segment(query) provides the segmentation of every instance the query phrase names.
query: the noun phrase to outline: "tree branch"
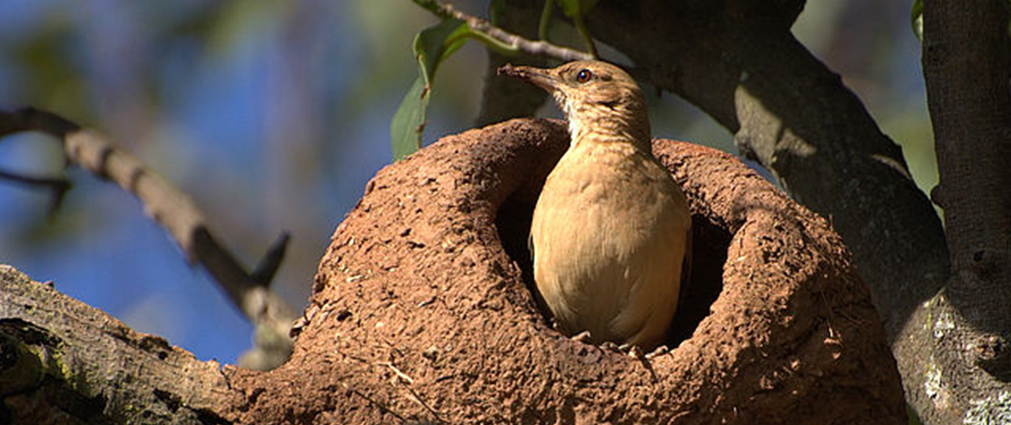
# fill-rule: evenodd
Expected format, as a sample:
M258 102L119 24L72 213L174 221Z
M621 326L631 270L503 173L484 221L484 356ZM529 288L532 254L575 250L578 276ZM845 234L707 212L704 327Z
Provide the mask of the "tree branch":
M1011 149L1011 47L1008 42L1008 3L1002 0L981 1L958 5L928 0L924 2L923 68L935 138L941 184L932 192L933 199L944 208L953 272L946 291L952 304L978 334L969 341L970 353L982 367L1003 380L1011 379L1011 317L1005 312L1011 302L1011 173L1007 160Z
M0 417L20 423L228 423L221 417L223 409L242 400L241 394L231 388L221 366L214 361L203 362L159 337L135 332L111 316L36 282L9 266L0 265L0 400Z
M547 56L557 58L566 61L593 59L593 55L553 44L545 41L532 41L501 29L484 20L456 10L452 5L443 3L436 0L414 0L415 3L443 19L455 18L465 22L473 30L485 34L491 38L529 55L536 56Z
M22 184L31 187L38 187L48 189L51 193L51 200L48 209L48 215L53 216L59 208L66 194L72 186L70 181L61 177L54 178L48 177L36 177L0 170L0 179Z
M257 347L269 353L282 354L280 361L284 360L291 351L291 341L288 332L296 314L294 308L269 288L269 282L283 254L287 235L283 235L261 262L267 266L256 278L244 268L228 250L218 243L206 224L206 220L191 198L175 189L167 182L149 170L134 157L116 147L103 136L49 112L29 108L13 112L0 111L0 137L22 131L39 131L62 140L67 160L99 177L113 182L136 197L143 204L145 213L162 226L181 248L190 263L203 265L236 306L255 326Z

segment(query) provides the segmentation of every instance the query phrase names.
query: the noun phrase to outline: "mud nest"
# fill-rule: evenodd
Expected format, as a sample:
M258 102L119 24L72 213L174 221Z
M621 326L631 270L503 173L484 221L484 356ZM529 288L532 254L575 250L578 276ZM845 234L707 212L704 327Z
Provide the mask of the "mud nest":
M276 398L253 397L248 414L261 420L349 423L392 423L416 421L436 423L611 424L696 423L905 423L905 411L898 374L867 290L854 272L848 251L826 220L799 206L729 154L683 142L654 139L653 150L684 190L694 215L694 262L687 300L679 309L669 353L645 360L568 338L554 330L533 296L526 241L533 206L544 179L569 142L563 122L548 120L515 120L445 138L400 162L384 168L367 185L364 196L337 229L319 269L310 305L291 362L266 375L235 379L250 394L273 392Z

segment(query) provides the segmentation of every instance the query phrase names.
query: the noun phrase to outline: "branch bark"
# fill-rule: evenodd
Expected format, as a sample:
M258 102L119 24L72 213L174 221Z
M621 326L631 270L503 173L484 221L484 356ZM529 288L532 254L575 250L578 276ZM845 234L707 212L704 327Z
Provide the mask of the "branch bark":
M215 361L202 362L158 336L137 333L111 316L70 298L43 284L35 282L9 266L0 265L0 400L0 421L7 423L138 423L193 424L222 423L221 407L240 403L242 396L229 386L228 379Z
M947 243L951 251L952 273L947 283L943 300L947 304L938 319L936 347L932 354L936 361L933 370L934 404L945 408L950 423L1001 423L1011 421L1011 409L999 398L1011 393L1011 320L1006 308L1011 304L1011 186L1011 172L1007 160L1011 142L1011 50L1008 37L1009 9L1005 0L977 1L961 4L927 0L923 9L924 36L922 61L941 181L930 195L945 211Z
M928 103L935 134L940 183L931 194L935 201L944 208L953 274L946 291L954 307L986 339L995 338L995 344L983 343L990 348L981 347L978 360L992 367L991 371L1011 379L1011 316L1005 312L1011 301L1011 171L1008 160L1011 149L1011 48L1008 37L1008 3L1000 0L979 1L958 5L927 0L924 5L923 67L928 96Z

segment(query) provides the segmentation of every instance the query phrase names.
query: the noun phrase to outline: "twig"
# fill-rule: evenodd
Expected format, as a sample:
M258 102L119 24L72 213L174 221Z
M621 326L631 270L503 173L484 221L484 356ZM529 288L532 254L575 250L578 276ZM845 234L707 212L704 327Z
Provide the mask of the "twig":
M420 405L424 408L435 418L438 423L447 423L439 415L437 411L433 408L418 395L409 385L403 384L403 387L409 392L411 400Z
M62 203L66 193L70 189L72 185L70 181L61 177L51 178L53 177L34 177L6 171L0 169L0 179L8 180L14 182L30 186L47 188L52 192L50 203L47 213L50 217L54 216Z
M283 232L268 249L261 260L251 274L251 278L256 282L264 286L268 286L273 279L284 257L291 235L287 232Z
M553 44L545 41L534 41L524 38L501 29L482 19L457 10L450 4L441 3L437 0L414 0L415 3L443 19L458 19L464 22L474 31L486 35L490 38L503 44L510 48L530 55L553 57L564 61L583 60L593 60L593 55Z
M116 147L102 135L49 112L28 108L12 112L0 110L0 137L23 131L40 131L62 140L67 161L99 177L113 182L136 197L144 207L145 213L162 226L181 248L190 264L202 264L232 301L256 327L259 332L277 333L277 338L265 338L272 341L271 347L258 347L267 351L290 350L291 344L288 330L295 316L295 309L269 288L269 283L283 255L288 236L284 234L269 250L255 274L249 273L226 248L217 242L207 226L205 218L190 197L182 193L148 169L136 158Z
M439 415L437 411L426 402L420 396L411 386L414 382L412 378L400 370L390 362L384 362L386 361L377 363L389 368L402 380L401 385L408 391L410 399L424 408L440 423L446 423Z
M384 365L391 369L395 374L409 384L413 384L414 380L396 367L390 362L380 362L381 365Z

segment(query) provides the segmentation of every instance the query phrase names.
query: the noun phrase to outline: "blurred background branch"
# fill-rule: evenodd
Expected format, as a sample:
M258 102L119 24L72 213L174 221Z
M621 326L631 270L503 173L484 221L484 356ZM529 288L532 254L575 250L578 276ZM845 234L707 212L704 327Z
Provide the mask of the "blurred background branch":
M27 131L42 132L63 141L66 163L75 165L100 178L109 180L136 197L142 204L147 215L163 227L182 250L189 263L203 266L236 307L256 326L255 351L244 356L243 366L261 369L270 369L284 362L290 354L292 346L289 330L295 318L295 309L270 289L270 284L283 258L289 235L283 234L267 252L254 272L248 272L223 245L217 242L202 213L190 198L150 171L134 157L120 149L102 135L51 113L28 108L12 112L0 111L0 137Z

